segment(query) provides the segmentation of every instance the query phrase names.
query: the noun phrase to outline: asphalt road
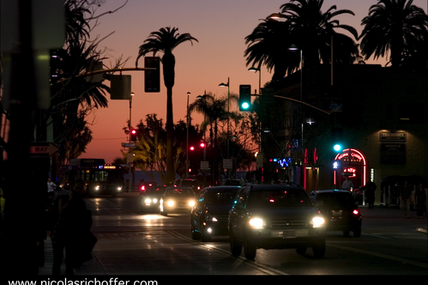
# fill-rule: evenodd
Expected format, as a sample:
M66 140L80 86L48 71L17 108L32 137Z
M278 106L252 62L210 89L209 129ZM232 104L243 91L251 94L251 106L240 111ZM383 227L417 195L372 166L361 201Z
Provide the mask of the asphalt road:
M87 206L93 212L93 225L92 229L98 240L93 252L94 258L83 265L76 273L81 276L95 275L118 276L131 275L135 276L202 275L244 275L248 276L261 275L306 275L349 275L353 276L370 275L397 276L422 275L428 276L428 250L427 219L416 219L416 213L412 212L413 218L404 220L399 209L375 208L376 209L361 208L363 219L362 235L359 239L352 236L344 237L341 232L328 232L327 237L327 248L325 258L315 260L310 249L306 255L298 255L294 249L274 250L258 249L255 261L249 261L242 255L237 259L230 254L228 236L216 237L209 243L191 240L189 218L186 214L162 216L157 213L140 213L138 205L138 193L125 193L116 198L104 197L90 198L86 200ZM49 259L41 271L41 275L50 274Z

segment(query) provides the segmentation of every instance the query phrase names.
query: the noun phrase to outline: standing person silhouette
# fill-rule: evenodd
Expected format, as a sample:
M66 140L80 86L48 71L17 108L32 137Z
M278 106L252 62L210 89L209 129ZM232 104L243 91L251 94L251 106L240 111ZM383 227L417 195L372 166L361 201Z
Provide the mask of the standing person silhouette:
M57 205L58 213L58 221L55 226L54 230L52 234L52 239L54 251L53 275L59 275L65 248L65 255L66 275L74 275L74 270L82 264L84 260L89 259L82 256L83 239L86 233L90 233L90 229L92 222L90 211L87 211L85 201L81 198L84 191L84 182L78 178L75 182L69 196L65 196L65 195L58 197Z

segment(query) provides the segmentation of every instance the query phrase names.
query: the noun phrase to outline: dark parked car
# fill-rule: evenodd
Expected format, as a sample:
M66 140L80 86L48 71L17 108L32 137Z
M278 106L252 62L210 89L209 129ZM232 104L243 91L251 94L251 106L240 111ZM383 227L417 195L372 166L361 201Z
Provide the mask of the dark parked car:
M191 234L193 239L200 239L203 241L209 241L213 235L214 236L228 235L227 220L228 222L228 214L233 204L234 199L240 186L215 186L211 187L207 187L201 190L197 198L196 203L191 212Z
M326 220L326 227L327 231L343 231L344 236L348 236L352 230L354 237L360 237L361 231L362 218L355 199L351 192L345 190L332 189L334 190L323 190L313 191L310 196L317 209L322 213Z
M254 259L257 248L272 249L295 248L299 254L305 253L308 247L312 247L315 257L323 257L325 253L325 232L324 219L313 206L306 191L302 188L298 186L278 185L248 185L239 192L232 208L229 213L229 220L228 224L230 239L230 247L232 255L237 256L241 255L242 245L244 248L244 254L247 259Z
M160 199L159 210L160 208L160 214L167 216L170 213L190 213L190 212L195 204L195 196L193 190L189 188L183 188L185 189L177 188L172 189L166 189Z

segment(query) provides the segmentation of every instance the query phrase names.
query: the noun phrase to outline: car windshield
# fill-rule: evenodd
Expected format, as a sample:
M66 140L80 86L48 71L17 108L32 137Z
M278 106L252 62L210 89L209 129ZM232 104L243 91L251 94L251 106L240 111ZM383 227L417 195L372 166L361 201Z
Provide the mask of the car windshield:
M188 189L171 189L166 192L165 195L170 196L190 197L194 197L194 194L192 190Z
M333 208L342 208L347 207L345 208L351 207L355 205L355 200L351 193L336 192L332 192L334 193L319 193L317 196L316 201L317 203L322 201L324 207Z
M257 191L250 192L248 204L249 207L261 208L282 207L308 207L313 206L307 194L303 190L299 189L277 189L279 190Z
M230 189L226 190L221 190L223 191L213 190L207 191L204 196L204 199L205 203L212 204L217 204L232 205L236 194L237 193L237 189Z
M197 185L197 181L183 180L181 184L181 186L187 186L192 187Z

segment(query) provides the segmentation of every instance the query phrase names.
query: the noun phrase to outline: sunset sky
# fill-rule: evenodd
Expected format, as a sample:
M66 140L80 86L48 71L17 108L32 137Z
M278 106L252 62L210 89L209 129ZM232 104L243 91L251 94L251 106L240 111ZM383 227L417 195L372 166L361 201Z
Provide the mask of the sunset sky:
M92 39L104 37L113 32L115 32L101 42L100 49L106 49L106 55L109 59L103 62L109 68L121 57L127 60L126 67L134 67L139 47L152 32L164 27L177 27L179 33L189 33L199 41L192 44L188 42L180 44L173 52L176 58L176 76L173 91L173 115L174 123L185 119L187 99L187 93L190 92L190 104L205 91L221 96L227 95L227 89L217 86L222 82L226 82L230 77L230 93L239 93L239 84L250 84L253 90L258 89L258 75L249 71L245 63L244 52L246 47L244 38L252 32L262 19L279 10L281 5L290 2L286 0L133 0L129 0L125 6L114 13L101 17L91 35ZM92 123L93 139L80 158L104 158L109 164L117 157L121 157L121 143L128 140L123 130L129 118L129 100L109 100L109 107L95 110L88 119ZM144 93L144 75L142 71L124 73L132 75L132 90L135 94L132 103L132 125L136 126L148 114L155 113L166 122L166 89L161 78L161 93ZM370 6L378 2L374 0L325 0L322 11L324 12L333 5L337 5L337 10L346 9L353 11L355 16L348 15L336 17L341 23L355 27L360 34L362 30L361 21L368 13ZM96 15L114 10L126 2L126 0L105 0L105 3L98 7ZM272 75L262 68L262 85L271 79ZM413 4L427 10L427 0L414 0ZM192 114L193 124L200 124L201 119L200 115ZM139 67L144 67L144 60L140 57ZM384 64L384 60L366 62Z

